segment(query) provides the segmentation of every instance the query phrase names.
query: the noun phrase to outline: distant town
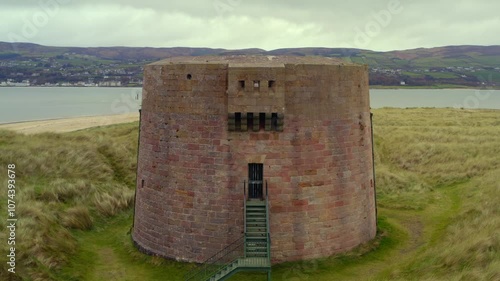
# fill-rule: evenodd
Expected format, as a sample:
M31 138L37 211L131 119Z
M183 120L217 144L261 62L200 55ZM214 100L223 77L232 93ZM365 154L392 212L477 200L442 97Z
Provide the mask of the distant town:
M384 52L355 49L327 48L298 48L267 51L259 49L231 50L203 48L140 48L118 47L89 48L67 47L52 47L26 43L10 43L0 42L0 87L142 87L144 65L172 56L223 55L239 55L246 54L271 56L282 55L305 56L320 56L340 59L349 62L369 65L370 87L402 87L447 88L459 87L482 88L500 88L500 46L453 46L424 49Z
M102 60L96 62L96 58L94 57L72 53L65 53L52 57L25 57L12 60L2 60L0 63L0 86L5 87L27 87L31 86L42 87L142 87L142 76L144 61L117 62Z

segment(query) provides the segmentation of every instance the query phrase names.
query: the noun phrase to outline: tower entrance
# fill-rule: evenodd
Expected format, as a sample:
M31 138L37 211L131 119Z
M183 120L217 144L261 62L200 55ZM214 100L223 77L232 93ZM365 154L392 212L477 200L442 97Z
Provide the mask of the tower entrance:
M259 199L263 198L263 164L261 163L249 163L248 166L248 175L249 195L249 199Z

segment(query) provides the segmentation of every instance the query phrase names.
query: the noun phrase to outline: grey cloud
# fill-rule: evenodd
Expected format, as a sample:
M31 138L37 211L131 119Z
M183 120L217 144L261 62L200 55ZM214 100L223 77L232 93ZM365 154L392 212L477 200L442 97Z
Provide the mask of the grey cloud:
M498 14L500 3L486 0L469 1L423 0L326 1L280 0L271 1L257 0L195 0L185 1L123 0L103 1L51 0L29 1L5 0L0 3L0 17L2 21L0 28L0 41L11 41L13 34L28 41L49 45L103 46L115 45L167 47L172 46L220 47L225 48L245 48L256 47L266 49L315 46L332 47L353 47L380 50L385 50L457 44L500 44L500 38L495 35L500 22ZM57 11L43 22L43 6L60 3ZM38 15L38 24L35 31L25 36L26 24L34 21ZM397 13L390 12L390 5L398 6Z

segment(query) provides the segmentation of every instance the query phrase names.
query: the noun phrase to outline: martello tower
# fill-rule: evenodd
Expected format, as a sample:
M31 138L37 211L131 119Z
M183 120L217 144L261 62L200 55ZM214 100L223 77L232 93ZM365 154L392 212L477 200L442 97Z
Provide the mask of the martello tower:
M182 261L203 262L210 256L243 236L248 237L260 231L269 233L272 242L270 251L273 262L280 262L323 257L347 250L373 238L376 233L375 203L368 79L367 66L347 65L335 59L309 57L236 56L219 57L184 57L168 59L146 66L141 118L135 218L132 236L135 243L142 251ZM250 207L267 201L266 220L267 225L252 224Z

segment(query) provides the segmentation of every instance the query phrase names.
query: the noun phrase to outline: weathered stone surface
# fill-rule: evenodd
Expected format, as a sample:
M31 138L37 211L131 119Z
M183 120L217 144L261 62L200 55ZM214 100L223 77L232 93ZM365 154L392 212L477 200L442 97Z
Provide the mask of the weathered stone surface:
M270 215L273 262L279 262L322 257L348 250L375 237L376 229L371 149L369 96L367 66L345 65L334 59L300 57L259 57L234 56L220 57L173 58L146 66L142 110L138 168L136 205L133 239L143 251L179 260L201 262L243 234L243 182L248 177L248 163L264 163L264 179L268 182L271 210ZM235 112L248 113L278 113L284 116L283 131L228 131L228 115ZM254 87L254 81L259 81L259 87Z

